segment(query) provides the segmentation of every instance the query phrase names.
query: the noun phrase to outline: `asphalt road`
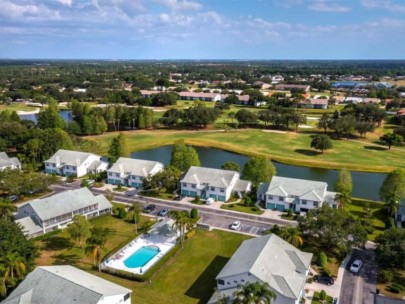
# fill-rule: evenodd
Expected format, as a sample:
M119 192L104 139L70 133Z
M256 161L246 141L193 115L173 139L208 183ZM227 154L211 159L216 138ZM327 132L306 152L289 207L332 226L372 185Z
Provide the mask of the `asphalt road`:
M341 291L339 301L340 304L370 304L374 303L374 294L376 290L377 266L375 259L374 249L371 244L367 243L366 249L355 249L353 252L351 261L348 263L344 273ZM349 271L351 264L355 259L359 259L363 262L363 266L358 274L354 274Z
M140 202L145 207L149 204L155 204L157 208L151 215L156 215L161 209L166 208L177 210L191 210L193 207L197 209L201 218L199 223L204 223L216 228L230 230L229 227L233 221L241 221L241 227L237 230L240 232L256 235L260 235L265 230L270 229L275 223L281 226L286 225L285 221L275 219L267 218L249 214L221 209L215 209L211 207L203 205L196 205L189 203L156 199L155 198L139 196L135 197L119 193L114 193L114 201L131 204L135 202ZM57 193L67 190L80 188L80 182L75 182L70 184L52 185L52 190ZM105 191L95 188L89 189L95 194L103 194ZM295 223L287 222L287 224L291 225Z

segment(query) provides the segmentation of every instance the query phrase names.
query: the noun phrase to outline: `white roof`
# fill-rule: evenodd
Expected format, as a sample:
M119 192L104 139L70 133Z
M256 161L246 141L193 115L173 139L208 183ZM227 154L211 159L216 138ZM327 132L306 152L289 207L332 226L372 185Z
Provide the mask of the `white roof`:
M152 171L159 167L163 169L164 165L160 162L152 161L145 160L120 157L107 172L115 172L123 174L141 176L146 177L151 174Z
M90 156L94 156L100 159L101 159L101 156L91 153L78 151L74 151L59 149L53 156L44 162L53 163L63 163L70 166L79 166L83 164Z
M80 303L93 304L99 303L102 298L107 296L124 295L132 292L131 290L120 286L76 268L68 265L61 266L44 266L38 267L26 277L24 281L17 287L3 303L6 304L25 304L31 303L38 304L47 303L70 304L76 304Z
M249 273L263 282L267 282L272 289L288 298L299 299L301 291L306 281L306 273L310 266L312 254L303 252L293 246L274 234L268 235L244 241L215 279L225 279L229 277Z
M94 196L92 192L86 187L74 190L69 190L47 197L30 201L19 208L22 208L28 204L30 205L41 219L42 221L59 216L65 214L70 213L81 208L96 204L98 203L98 209L101 210L107 209L112 207L111 203L102 195Z
M295 196L305 200L320 201L321 203L324 199L327 189L327 183L323 182L307 180L290 178L274 176L271 181L269 185L265 194L269 195L282 196Z
M4 152L0 152L0 167L18 166L21 166L21 164L17 157L8 157L8 155Z
M30 236L38 233L43 231L43 229L39 224L34 221L34 219L28 216L20 219L15 220L16 223L21 225L22 226L22 230L24 234Z
M182 183L201 184L206 184L209 186L224 188L228 188L231 182L235 177L239 178L239 173L235 171L217 169L207 168L201 167L191 166L187 173L180 182Z

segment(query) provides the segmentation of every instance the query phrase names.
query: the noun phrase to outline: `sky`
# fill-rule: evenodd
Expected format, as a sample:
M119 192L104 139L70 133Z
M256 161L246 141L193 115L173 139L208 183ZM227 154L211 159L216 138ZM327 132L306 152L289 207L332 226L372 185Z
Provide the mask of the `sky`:
M65 59L405 59L405 0L0 0L0 58Z

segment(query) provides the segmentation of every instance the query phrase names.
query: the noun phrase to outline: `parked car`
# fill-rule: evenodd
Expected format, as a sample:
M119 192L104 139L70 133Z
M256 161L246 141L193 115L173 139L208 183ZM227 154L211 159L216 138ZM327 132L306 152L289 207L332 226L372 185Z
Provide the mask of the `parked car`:
M167 216L168 212L169 214L170 209L169 208L165 208L163 209L158 212L158 216L163 216L161 217Z
M152 204L150 206L149 204L146 208L145 207L143 211L146 213L151 213L156 210L156 205Z
M205 204L208 205L212 205L215 201L215 199L213 198L209 198L207 199Z
M315 275L313 278L314 282L315 282L327 285L329 286L334 284L334 279L332 277L325 275Z
M16 195L12 195L7 198L12 202L14 202L18 200L18 196Z
M239 229L241 226L241 222L237 221L235 221L230 225L230 229L235 230Z
M90 187L92 187L94 185L95 181L96 180L90 179L85 182L87 182L87 186Z
M185 196L179 195L175 197L174 200L177 201L181 201L184 197Z
M356 260L351 264L350 269L350 271L354 273L358 273L360 270L362 266L362 261L360 260Z

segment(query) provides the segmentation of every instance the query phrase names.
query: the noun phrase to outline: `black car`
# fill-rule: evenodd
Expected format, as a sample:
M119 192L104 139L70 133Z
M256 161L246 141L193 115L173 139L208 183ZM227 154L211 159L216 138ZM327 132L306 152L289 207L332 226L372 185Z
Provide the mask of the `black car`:
M144 207L144 212L146 213L150 213L156 210L156 205L152 204L150 205L148 205L145 209Z
M185 196L179 195L175 197L174 200L177 201L181 201L184 197Z
M334 279L332 277L325 275L315 275L313 278L314 282L321 283L329 286L334 284Z

